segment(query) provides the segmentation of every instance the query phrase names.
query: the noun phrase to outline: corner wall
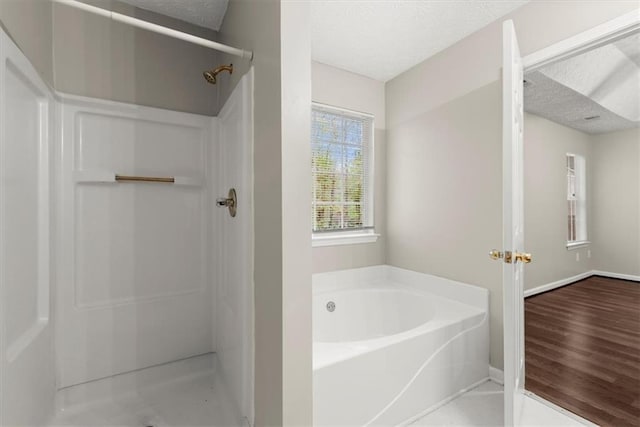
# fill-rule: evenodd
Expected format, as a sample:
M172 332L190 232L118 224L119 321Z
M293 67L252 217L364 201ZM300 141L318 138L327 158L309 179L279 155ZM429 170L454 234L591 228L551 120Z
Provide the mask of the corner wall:
M321 63L312 62L312 97L313 101L329 105L373 114L375 130L374 137L374 189L374 213L375 231L381 235L375 243L318 247L313 248L313 272L315 273L384 264L386 263L385 249L387 236L386 229L386 131L385 104L385 83L375 80Z
M594 269L606 272L636 276L640 276L640 129L633 129L601 135L595 135L591 137L594 160L592 170L593 189L591 193L593 202L592 209L592 233Z
M493 247L500 249L502 240L501 93L500 78L502 42L502 22L507 19L514 19L522 54L526 55L638 8L637 3L624 1L552 2L534 0L388 82L386 86L388 143L387 167L389 179L387 185L388 201L388 230L387 261L393 265L483 286L491 291L491 366L503 368L502 284L500 263L489 260L486 253ZM455 191L444 191L440 186L447 187L451 182ZM402 201L402 194L410 201Z
M591 135L577 131L532 114L525 114L525 193L525 239L527 251L534 253L534 262L526 268L525 289L531 289L573 277L594 270L623 275L640 276L640 130L635 129L603 134ZM567 225L566 220L566 173L565 154L571 152L585 156L587 169L587 203L588 245L578 249L566 250Z
M598 179L592 174L599 157L592 154L591 136L587 134L561 125L533 114L525 113L524 134L524 193L525 245L526 251L534 255L533 262L525 267L525 289L530 289L585 273L593 269L593 253L591 245L577 249L567 250L567 184L566 153L573 153L583 156L586 160L587 194L588 205L587 218L587 235L589 240L594 241L593 230L597 228L592 219L592 212L601 201L592 197L592 189ZM587 257L590 250L592 258Z
M254 110L254 215L255 239L254 243L255 365L255 426L303 426L312 424L311 359L311 253L310 148L309 144L311 91L309 7L307 2L288 2L277 0L231 0L219 35L221 42L254 51L254 61L238 60L232 78L223 82L218 102L222 105L239 79L252 65L255 69Z
M492 366L501 367L502 311L501 264L489 260L487 253L492 248L500 249L502 242L501 86L496 82L480 88L462 98L458 98L403 123L388 130L387 224L388 228L387 260L391 265L484 287L490 291L490 328L494 343L501 343L492 348Z
M223 105L226 99L242 76L252 65L255 69L254 97L254 276L255 388L254 393L255 425L275 426L283 424L282 365L283 350L282 321L283 300L282 281L282 212L281 109L281 94L280 1L253 2L249 0L231 0L219 34L220 42L254 51L254 61L236 60L234 74L220 83L219 105ZM223 63L232 59L227 55L223 55Z

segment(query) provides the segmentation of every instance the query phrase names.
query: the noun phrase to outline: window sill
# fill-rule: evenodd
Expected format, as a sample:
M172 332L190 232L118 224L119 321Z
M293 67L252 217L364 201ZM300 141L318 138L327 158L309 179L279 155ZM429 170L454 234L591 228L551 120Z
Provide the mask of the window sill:
M588 241L578 241L574 242L568 242L566 245L566 249L569 250L573 250L589 246L589 244L592 242Z
M319 247L343 245L375 243L380 235L374 232L338 232L336 233L332 233L312 234L312 247Z

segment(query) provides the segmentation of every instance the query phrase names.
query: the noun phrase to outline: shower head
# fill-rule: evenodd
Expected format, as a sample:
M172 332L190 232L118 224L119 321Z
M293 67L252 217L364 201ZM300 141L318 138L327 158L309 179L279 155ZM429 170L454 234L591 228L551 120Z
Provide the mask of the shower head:
M216 84L216 76L210 71L206 71L202 73L207 82L212 84Z
M203 72L203 75L207 82L211 84L215 84L217 83L217 79L216 78L219 73L223 71L228 71L231 75L233 72L233 64L228 64L230 65L222 65L212 70L207 71Z

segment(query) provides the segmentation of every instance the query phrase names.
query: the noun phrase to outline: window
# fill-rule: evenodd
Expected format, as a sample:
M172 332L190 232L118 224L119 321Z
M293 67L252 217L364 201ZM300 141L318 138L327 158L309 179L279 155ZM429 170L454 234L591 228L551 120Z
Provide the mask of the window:
M314 103L312 107L311 133L312 173L312 229L315 246L327 244L341 244L335 240L349 236L349 240L342 243L359 243L353 238L359 236L364 237L366 241L375 241L376 236L373 229L373 116Z
M568 211L567 220L568 227L567 238L567 248L579 246L587 243L587 225L586 174L586 167L584 157L573 154L566 154L567 183L567 207Z

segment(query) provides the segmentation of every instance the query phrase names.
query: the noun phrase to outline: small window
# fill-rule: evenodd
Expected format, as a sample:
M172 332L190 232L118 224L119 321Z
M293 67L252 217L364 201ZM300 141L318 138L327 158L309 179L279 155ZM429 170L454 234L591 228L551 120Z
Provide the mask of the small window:
M315 237L326 237L337 233L342 234L373 234L373 116L314 103L312 107L311 145L312 161L312 231Z
M567 220L568 227L567 236L567 246L570 247L585 243L587 243L587 210L586 187L586 167L584 157L573 154L566 154L567 183L567 207L568 211Z

